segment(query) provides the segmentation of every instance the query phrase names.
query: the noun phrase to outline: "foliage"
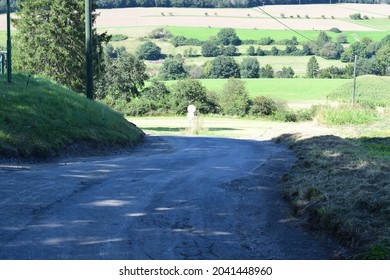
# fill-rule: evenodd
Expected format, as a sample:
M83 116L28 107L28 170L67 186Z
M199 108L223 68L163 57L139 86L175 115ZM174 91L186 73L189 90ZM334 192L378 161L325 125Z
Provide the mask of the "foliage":
M355 14L351 14L350 17L351 19L356 20L363 20L361 13L353 13Z
M254 46L250 45L252 46L249 46L246 52L247 55L250 56L255 56L256 54L256 52Z
M222 28L217 34L216 39L219 44L226 45L235 45L233 46L241 45L241 41L238 37L236 33L235 29L231 28Z
M229 45L224 47L222 45L221 47L222 55L229 56L236 56L240 55L238 53L238 49L233 45Z
M183 114L187 113L187 106L190 104L194 104L199 112L203 114L208 113L212 110L210 102L208 101L206 88L199 82L200 81L189 79L178 81L172 88L170 100L171 108L175 114Z
M375 110L365 106L348 106L344 105L346 106L341 106L336 109L332 107L323 107L319 110L318 115L318 120L323 123L329 125L361 125L371 123L378 120L378 116Z
M253 99L252 99L250 103L251 103L249 113L250 115L259 117L264 116L270 116L274 114L278 109L278 106L276 102L272 99L268 97L262 96L258 96Z
M181 56L178 56L174 57L170 57L165 59L159 74L162 80L175 80L182 79L187 77L187 74L184 68L184 61Z
M153 30L148 34L148 38L155 39L168 39L172 37L172 34L170 32L163 28L158 28Z
M211 61L210 71L209 74L209 78L240 78L240 68L234 58L225 56L218 56L218 57Z
M244 116L248 112L250 103L249 102L249 97L248 92L243 81L236 79L229 79L223 88L221 94L219 102L221 107L222 113L228 115Z
M14 59L14 67L16 71L34 74L40 74L45 75L64 85L65 85L77 92L84 92L86 83L85 62L85 15L84 2L77 0L61 1L63 0L20 0L20 8L17 12L17 17L13 19L13 23L18 31L15 35L13 47ZM94 80L99 74L99 69L103 69L99 63L102 59L103 51L103 45L107 42L109 38L106 33L98 35L95 28L93 34L94 52L93 56L94 62ZM97 14L93 13L93 22L96 20Z
M319 73L319 64L315 56L312 56L309 61L307 65L307 69L306 76L309 78L314 78L318 77Z
M294 70L290 67L283 67L281 71L276 71L274 74L275 77L278 78L293 78L295 74Z
M244 78L259 78L260 76L260 66L258 60L255 58L244 58L241 64L241 77Z
M101 79L97 85L96 94L97 98L102 99L106 98L109 94L113 100L122 100L129 101L134 97L139 96L145 82L149 78L145 71L146 71L146 66L143 61L138 59L133 55L126 52L122 53L115 59L106 58L106 69Z
M213 41L208 41L202 45L201 52L204 57L215 57L221 55L222 52L217 42Z
M258 43L260 45L270 45L274 43L275 42L272 38L268 36L269 37L265 37L261 38L260 39Z
M344 67L344 68L333 66L327 67L329 68L320 69L319 72L318 77L324 79L349 79L353 77L353 73L354 69L353 65L349 64Z
M111 35L111 40L109 41L114 41L114 42L127 40L128 38L128 36L121 34L115 34Z
M171 38L170 42L172 43L174 47L190 45L197 46L202 46L205 42L200 41L202 40L191 38L187 38L184 36L175 36Z
M261 67L260 70L260 77L263 78L273 78L274 76L274 70L271 65L267 64L266 63L265 67Z
M139 46L139 47L136 52L139 59L150 60L157 60L161 58L161 48L156 44L154 42L148 41Z

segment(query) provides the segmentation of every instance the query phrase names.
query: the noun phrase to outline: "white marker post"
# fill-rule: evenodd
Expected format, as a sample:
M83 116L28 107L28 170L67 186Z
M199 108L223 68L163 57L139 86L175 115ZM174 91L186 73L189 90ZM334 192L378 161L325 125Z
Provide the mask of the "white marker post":
M196 109L195 105L191 104L187 107L187 117L189 124L189 129L192 130L193 124L193 120L195 116Z

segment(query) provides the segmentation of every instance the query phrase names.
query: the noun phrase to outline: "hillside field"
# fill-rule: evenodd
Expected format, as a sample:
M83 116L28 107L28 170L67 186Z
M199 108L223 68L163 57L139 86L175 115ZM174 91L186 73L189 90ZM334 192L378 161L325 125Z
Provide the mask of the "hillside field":
M251 98L258 96L267 96L278 100L289 101L303 101L322 100L326 100L328 94L336 89L349 83L350 83L352 89L352 81L344 79L242 79L245 83L245 85ZM229 80L225 79L200 79L201 83L209 90L218 92L221 91L224 85ZM176 81L170 81L166 84L171 85L177 82Z

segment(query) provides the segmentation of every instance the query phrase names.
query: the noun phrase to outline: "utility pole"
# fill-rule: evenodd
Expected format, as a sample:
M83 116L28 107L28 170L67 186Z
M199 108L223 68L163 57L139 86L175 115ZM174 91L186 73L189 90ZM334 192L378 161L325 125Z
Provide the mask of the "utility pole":
M93 60L92 53L92 14L91 16L92 10L92 0L85 0L85 32L86 36L85 38L86 60L86 94L87 98L93 100L94 96L93 95L93 63L92 58Z
M12 81L12 62L11 64L12 59L12 55L11 36L11 29L10 10L10 0L7 0L7 79L8 83L11 83Z
M357 68L357 60L358 56L356 55L355 54L354 63L354 74L353 83L352 100L352 104L355 105L355 103L356 97L355 99L356 93L356 78L357 70L356 72Z

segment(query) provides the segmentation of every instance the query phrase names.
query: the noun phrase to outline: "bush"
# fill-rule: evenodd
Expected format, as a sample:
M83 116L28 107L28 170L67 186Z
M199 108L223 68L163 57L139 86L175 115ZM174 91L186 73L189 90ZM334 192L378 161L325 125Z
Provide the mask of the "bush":
M329 31L336 33L341 33L341 30L339 28L335 27L331 28Z
M157 60L161 58L161 48L154 43L149 41L150 42L146 42L140 46L137 50L137 54L138 58L146 60Z
M266 116L270 116L275 113L278 109L277 103L272 99L267 97L262 96L258 96L251 100L251 101L249 113L250 115L258 117Z
M269 37L263 37L262 39L261 37L258 43L260 45L270 45L274 43L276 41Z
M235 116L244 116L248 111L250 102L249 101L249 97L248 92L243 81L235 79L229 79L227 83L223 86L222 92L220 96L220 102L221 109L223 114Z
M149 33L148 38L157 39L168 39L172 37L172 34L170 32L163 28L158 28L153 30Z
M127 115L133 116L137 116L152 115L153 112L157 110L157 107L152 100L145 98L135 98L137 99L133 99L130 103L128 103L124 112Z
M363 19L360 13L354 13L356 14L351 14L350 17L351 19L356 20L362 20Z
M128 37L128 36L120 34L113 34L110 41L123 41L129 38Z

